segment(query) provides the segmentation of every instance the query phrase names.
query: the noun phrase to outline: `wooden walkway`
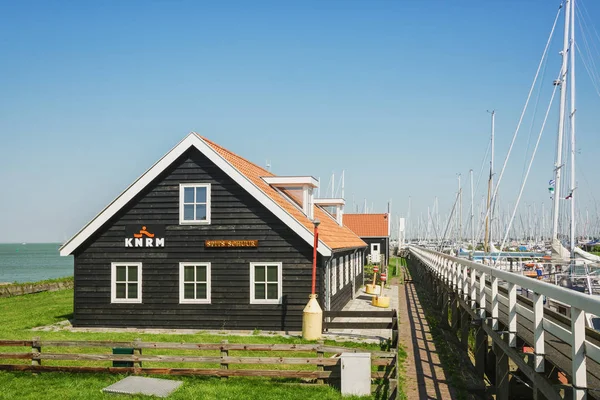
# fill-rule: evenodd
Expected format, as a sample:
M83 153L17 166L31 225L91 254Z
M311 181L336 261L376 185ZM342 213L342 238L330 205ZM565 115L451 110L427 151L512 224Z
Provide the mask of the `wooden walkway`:
M400 342L407 354L405 365L405 391L408 399L455 399L455 393L447 383L445 374L440 362L424 311L419 300L416 290L412 281L408 281L403 285L398 286L399 313L400 325L399 330Z

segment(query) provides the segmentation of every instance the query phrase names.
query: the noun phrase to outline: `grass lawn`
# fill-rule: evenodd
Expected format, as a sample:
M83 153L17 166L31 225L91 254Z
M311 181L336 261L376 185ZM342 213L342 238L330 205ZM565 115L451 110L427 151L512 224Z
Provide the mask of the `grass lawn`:
M250 336L217 335L204 333L189 335L157 334L143 334L131 332L90 333L62 331L54 332L32 331L31 328L60 322L72 316L72 302L73 290L63 290L0 299L0 339L11 339L28 340L35 336L48 340L115 340L130 341L140 337L143 341L161 341L205 343L217 343L225 339L232 343L311 343L298 338L254 335ZM254 378L232 378L228 379L197 377L167 377L185 382L170 398L175 399L188 399L193 398L214 399L341 399L339 391L326 385L302 385L293 380ZM101 389L121 379L122 375L103 374L41 373L37 374L0 371L0 399L36 399L43 398L88 399L113 398L119 395L101 393ZM42 352L101 353L110 349L80 348L51 348L43 347ZM263 365L231 365L230 368L297 369L314 369L314 366L296 365L289 366ZM144 350L144 354L168 354L220 355L214 351L194 351ZM252 352L243 355L257 357L268 356L285 356L314 357L314 353ZM337 343L328 340L326 344L335 344L347 347L357 347L379 350L379 346L359 343ZM43 361L50 365L85 365L87 362L59 361ZM26 352L30 350L16 347L0 347L0 352ZM160 364L145 362L144 367L166 366L165 362ZM88 362L88 365L109 366L109 362ZM169 363L169 367L192 367L188 364ZM0 360L0 363L22 363L22 360ZM241 355L237 352L230 352L230 356ZM206 367L210 366L197 364L193 367Z
M173 377L160 378L180 380L185 383L168 398L170 399L259 399L263 400L296 399L340 399L340 393L335 389L326 385L312 385L292 384L259 378L236 378L222 381L218 378L192 377ZM36 376L29 373L14 373L0 372L0 399L116 399L120 398L129 399L140 399L151 398L147 396L130 396L102 393L103 388L122 379L126 375L99 374L40 373Z

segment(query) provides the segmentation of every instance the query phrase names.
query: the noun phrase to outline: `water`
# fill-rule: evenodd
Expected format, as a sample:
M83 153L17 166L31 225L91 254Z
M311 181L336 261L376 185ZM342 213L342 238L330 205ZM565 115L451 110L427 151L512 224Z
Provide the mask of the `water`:
M61 244L54 243L12 244L4 244L0 243L0 282L33 282L43 280L69 276L73 275L74 265L73 256L61 257L58 250Z

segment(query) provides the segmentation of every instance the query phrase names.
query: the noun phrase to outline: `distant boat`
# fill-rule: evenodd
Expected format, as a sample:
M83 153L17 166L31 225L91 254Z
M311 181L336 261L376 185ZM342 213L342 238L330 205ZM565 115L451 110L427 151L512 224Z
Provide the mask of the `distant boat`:
M26 245L28 243L23 242L22 245Z

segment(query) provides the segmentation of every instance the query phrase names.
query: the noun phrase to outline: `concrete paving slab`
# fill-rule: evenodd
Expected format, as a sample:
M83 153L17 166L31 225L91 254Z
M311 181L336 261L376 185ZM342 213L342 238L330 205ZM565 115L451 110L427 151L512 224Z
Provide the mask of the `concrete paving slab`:
M175 391L183 382L171 380L152 378L133 376L129 376L103 389L104 392L110 393L135 395L138 394L154 396L165 398Z

